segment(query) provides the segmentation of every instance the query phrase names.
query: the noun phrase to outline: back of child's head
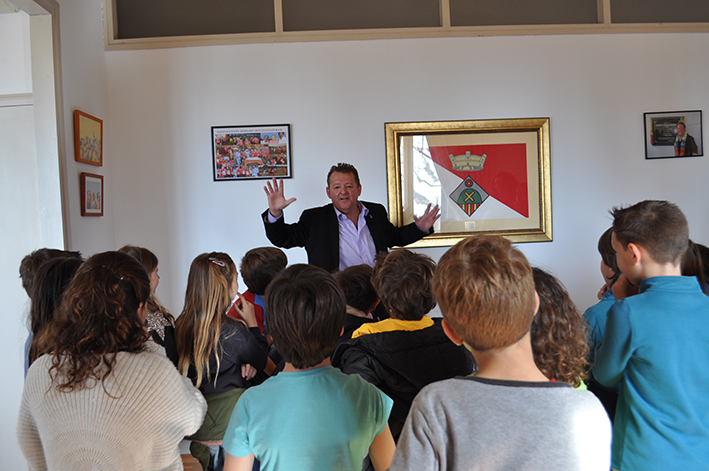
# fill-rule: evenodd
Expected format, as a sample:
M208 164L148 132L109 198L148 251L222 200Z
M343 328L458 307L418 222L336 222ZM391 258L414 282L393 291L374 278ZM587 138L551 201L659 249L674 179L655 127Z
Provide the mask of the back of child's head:
M269 285L266 294L266 322L275 344L285 361L299 369L303 369L317 365L332 354L342 331L346 316L346 302L343 292L333 277L323 269L311 265L297 264L286 269Z
M613 231L617 241L625 248L631 243L641 246L646 250L655 262L663 264L668 263L679 265L687 249L689 232L687 220L681 210L674 204L666 201L646 200L629 207L613 208L611 212L614 218Z
M44 331L39 341L39 349L54 354L52 369L63 372L64 376L57 386L62 391L80 389L88 378L101 379L111 374L116 358L114 354L118 352L138 353L144 350L148 336L145 326L145 319L141 314L141 304L146 302L150 293L150 281L145 269L132 257L116 251L94 254L79 267L66 289L55 319Z
M82 259L80 252L76 251L68 251L57 249L43 248L34 251L23 258L19 268L19 272L23 287L29 296L32 297L32 286L34 277L37 271L44 263L53 258L61 257L65 257Z
M609 287L613 285L620 275L620 270L618 269L615 251L612 246L612 240L613 228L611 227L604 232L599 239L598 244L598 250L602 258L602 263L613 271L613 276L609 279L606 280Z
M369 313L373 308L379 298L371 281L373 270L371 266L364 264L347 267L343 270L334 273L333 276L343 291L347 304L352 307L365 313Z
M118 251L132 256L142 264L149 276L158 268L158 258L153 252L146 248L132 245L125 245L118 250ZM158 312L173 322L174 318L172 315L160 302L156 297L152 292L148 300L148 311L152 313Z
M275 247L259 247L248 251L241 260L240 271L244 282L249 290L253 293L262 296L265 292L268 285L282 270L286 268L288 261L285 252Z
M688 248L681 262L681 272L683 276L692 276L696 277L704 293L709 295L709 288L707 285L707 273L705 270L705 262L701 252L706 251L706 247L700 244L696 244L690 239L688 243Z
M31 365L41 353L38 348L38 338L49 323L54 320L65 290L78 269L83 262L82 258L70 257L59 257L48 260L36 271L32 287L30 314L30 328L33 335L29 351L29 364Z
M392 317L407 320L419 320L432 309L436 304L432 286L432 280L436 265L430 257L412 252L406 249L400 249L389 253L378 255L373 271L372 283L383 305Z
M562 283L552 275L539 268L532 267L535 289L539 297L540 304L531 326L531 341L535 363L542 373L549 378L568 383L576 387L580 385L586 371L587 358L589 351L585 321L570 297Z
M222 324L227 319L225 314L231 302L230 289L233 280L237 275L234 263L229 254L217 252L199 254L190 266L183 310L176 323L175 341L179 356L178 369L186 377L190 364L194 364L197 375L195 384L199 387L204 379L210 376L209 357L218 346ZM220 362L220 355L217 355L217 366Z
M459 242L441 257L433 279L434 292L445 319L456 332L471 348L481 351L506 347L517 342L530 330L535 308L534 283L531 268L525 256L507 240L499 236L489 235L477 235Z

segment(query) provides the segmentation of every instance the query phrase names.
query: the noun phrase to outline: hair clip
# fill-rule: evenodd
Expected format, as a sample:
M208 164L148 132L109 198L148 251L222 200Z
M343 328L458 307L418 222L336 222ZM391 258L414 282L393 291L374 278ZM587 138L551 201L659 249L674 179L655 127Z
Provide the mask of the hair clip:
M222 267L226 267L226 263L213 257L210 257L209 260L210 261L215 264Z

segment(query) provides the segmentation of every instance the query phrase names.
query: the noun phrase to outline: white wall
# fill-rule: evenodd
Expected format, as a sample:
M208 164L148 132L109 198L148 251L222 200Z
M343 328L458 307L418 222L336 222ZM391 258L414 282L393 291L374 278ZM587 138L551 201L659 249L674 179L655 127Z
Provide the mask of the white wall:
M23 347L27 336L26 319L29 303L18 276L18 270L21 258L42 243L41 219L39 213L37 166L35 149L34 112L32 104L32 86L30 44L30 17L22 12L0 15L0 65L0 162L0 234L0 297L3 301L3 327L0 331L0 355L4 361L3 376L8 379L0 384L0 449L3 465L11 469L21 469L25 465L16 445L15 428L22 390L23 364Z
M345 160L357 165L363 179L363 199L387 203L383 122L532 117L550 117L554 242L519 245L533 263L548 268L565 283L581 310L594 303L601 280L596 240L609 225L608 208L649 198L664 198L677 202L690 219L692 238L708 243L707 199L695 197L707 178L707 158L644 161L643 112L708 108L709 96L705 78L709 72L709 34L657 34L463 38L245 45L138 51L106 52L110 131L107 143L113 162L115 232L117 245L129 242L145 245L158 253L162 281L158 294L171 309L179 314L190 260L204 250L224 250L237 260L250 248L267 244L258 215L267 207L261 181L212 183L210 125L292 123L294 178L286 181L286 195L299 198L286 212L287 221L295 221L303 209L326 203L325 176L331 164ZM306 261L303 249L288 250L289 262ZM423 251L438 259L445 249L429 249Z
M87 257L95 253L111 249L115 246L113 219L113 192L116 185L110 174L113 162L112 153L104 144L104 165L99 167L74 161L74 140L73 111L78 109L106 121L108 110L106 91L106 71L103 44L102 2L94 0L60 0L60 16L63 104L67 192L69 199L69 213L67 218L70 228L71 239L67 242L70 249L80 251ZM82 217L80 213L80 181L79 176L81 172L104 175L104 217ZM104 141L113 128L104 121Z
M7 95L27 93L31 93L32 89L31 62L29 37L30 31L29 16L23 12L0 14L0 44L4 45L0 49L0 86L0 95Z

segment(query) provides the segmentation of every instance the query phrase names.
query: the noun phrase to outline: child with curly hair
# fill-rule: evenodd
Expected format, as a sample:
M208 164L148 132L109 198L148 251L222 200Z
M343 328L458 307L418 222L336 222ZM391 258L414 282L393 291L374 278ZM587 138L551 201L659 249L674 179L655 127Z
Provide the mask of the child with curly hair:
M531 341L535 364L550 381L563 381L579 389L587 389L583 381L586 376L588 348L586 327L583 317L573 302L564 286L556 277L537 267L533 267L534 286L540 300L539 309L531 325Z

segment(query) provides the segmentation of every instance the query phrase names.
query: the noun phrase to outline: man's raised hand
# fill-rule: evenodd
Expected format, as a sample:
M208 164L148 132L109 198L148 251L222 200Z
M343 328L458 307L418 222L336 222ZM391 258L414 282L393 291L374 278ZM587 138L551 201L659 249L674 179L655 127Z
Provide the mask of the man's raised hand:
M270 214L276 218L281 218L284 209L296 200L296 198L285 199L283 181L281 178L280 182L274 177L272 181L268 181L266 186L263 187L267 195Z

